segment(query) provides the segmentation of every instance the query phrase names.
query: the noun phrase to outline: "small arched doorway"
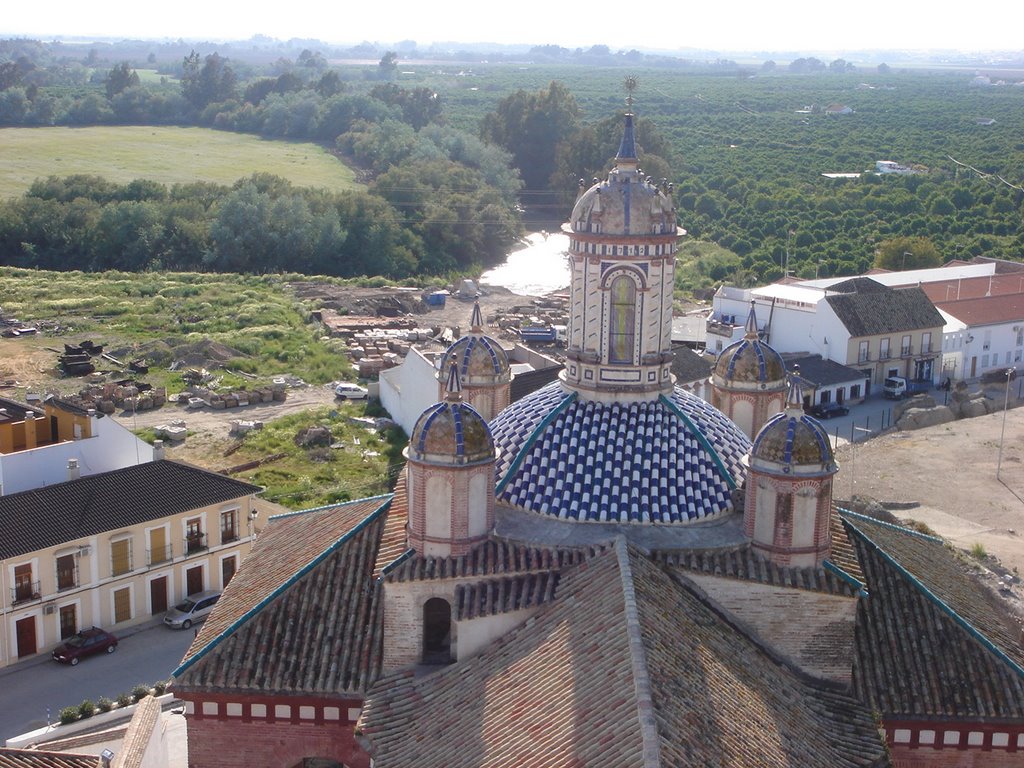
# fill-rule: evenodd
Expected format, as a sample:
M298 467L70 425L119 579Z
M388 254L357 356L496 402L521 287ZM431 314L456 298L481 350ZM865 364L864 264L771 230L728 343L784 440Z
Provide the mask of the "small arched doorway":
M430 598L423 606L423 650L422 663L427 664L446 664L452 662L451 651L451 607L447 600L440 598Z

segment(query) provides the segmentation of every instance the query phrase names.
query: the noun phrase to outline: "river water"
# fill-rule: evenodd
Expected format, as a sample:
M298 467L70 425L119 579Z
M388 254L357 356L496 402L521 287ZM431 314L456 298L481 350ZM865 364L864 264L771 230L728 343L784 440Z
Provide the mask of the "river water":
M570 271L566 255L569 244L569 237L562 233L535 232L526 237L523 247L511 252L503 264L482 274L480 280L482 284L504 287L515 293L530 296L539 296L568 288L570 280Z

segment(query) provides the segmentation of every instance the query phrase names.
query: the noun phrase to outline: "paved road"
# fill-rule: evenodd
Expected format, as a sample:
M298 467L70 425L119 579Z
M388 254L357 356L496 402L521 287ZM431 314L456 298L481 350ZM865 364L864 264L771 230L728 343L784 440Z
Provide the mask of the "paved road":
M61 708L76 705L86 698L94 701L103 695L113 700L139 683L150 684L167 678L180 661L194 636L194 631L174 631L159 625L119 633L120 642L116 653L86 659L74 667L59 664L49 659L49 654L41 654L42 658L19 663L0 671L0 743L15 736L45 726L48 707L52 723L57 721Z

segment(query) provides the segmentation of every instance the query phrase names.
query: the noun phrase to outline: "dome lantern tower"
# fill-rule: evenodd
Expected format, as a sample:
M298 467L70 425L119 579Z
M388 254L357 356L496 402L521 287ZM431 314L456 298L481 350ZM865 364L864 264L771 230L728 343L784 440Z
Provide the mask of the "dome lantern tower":
M803 413L799 371L795 369L790 380L786 409L768 421L756 436L750 453L744 519L744 528L755 552L780 566L819 567L830 554L830 518L833 477L839 471L828 434L819 421Z
M408 472L409 518L407 533L409 547L426 556L449 557L463 555L489 535L494 526L494 477L495 451L492 435L484 419L472 406L462 401L462 388L458 366L449 366L445 399L424 411L414 426L406 452Z
M568 234L571 275L567 361L562 383L583 399L607 403L651 401L673 390L671 332L676 240L686 232L677 227L671 187L666 181L656 183L642 173L637 156L631 105L635 80L626 82L630 92L622 139L612 168L606 180L582 189L564 231Z

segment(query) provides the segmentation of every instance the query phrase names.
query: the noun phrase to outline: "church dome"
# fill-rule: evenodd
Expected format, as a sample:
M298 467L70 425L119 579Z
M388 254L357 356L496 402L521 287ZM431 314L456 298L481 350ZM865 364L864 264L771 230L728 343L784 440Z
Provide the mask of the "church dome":
M491 424L498 456L496 493L500 503L566 520L601 522L683 524L722 515L733 510L732 491L742 484L745 474L744 457L751 443L739 428L714 407L679 388L651 402L605 403L581 399L555 382L513 404L497 415Z
M446 400L428 408L419 418L414 426L409 445L409 457L415 460L431 463L457 465L489 460L494 457L494 444L490 430L482 416L469 404L459 401Z
M578 233L591 233L616 236L623 235L642 236L676 233L676 220L670 185L666 182L655 183L638 168L634 138L632 115L627 113L624 135L613 167L605 181L599 181L595 178L592 186L581 193L576 202L570 220L572 230ZM581 191L585 183L581 180Z
M755 436L750 457L751 465L771 471L780 471L785 474L818 474L822 472L833 472L837 469L834 454L828 433L819 421L802 412L802 396L796 374L792 379L786 410L772 417Z
M786 386L786 367L781 355L770 346L759 339L753 305L752 304L746 325L746 334L744 338L728 346L720 354L713 370L713 376L716 383L727 386L744 385L755 385L760 389L776 388L781 389Z
M453 466L493 460L495 455L492 434L485 420L475 408L461 400L461 383L458 368L450 366L445 400L430 407L421 414L413 428L407 452L408 458L427 463Z
M458 368L461 381L464 386L508 382L511 377L508 355L497 340L485 335L470 334L462 337L453 343L444 353L440 362L440 379L447 379L450 367L454 365Z

